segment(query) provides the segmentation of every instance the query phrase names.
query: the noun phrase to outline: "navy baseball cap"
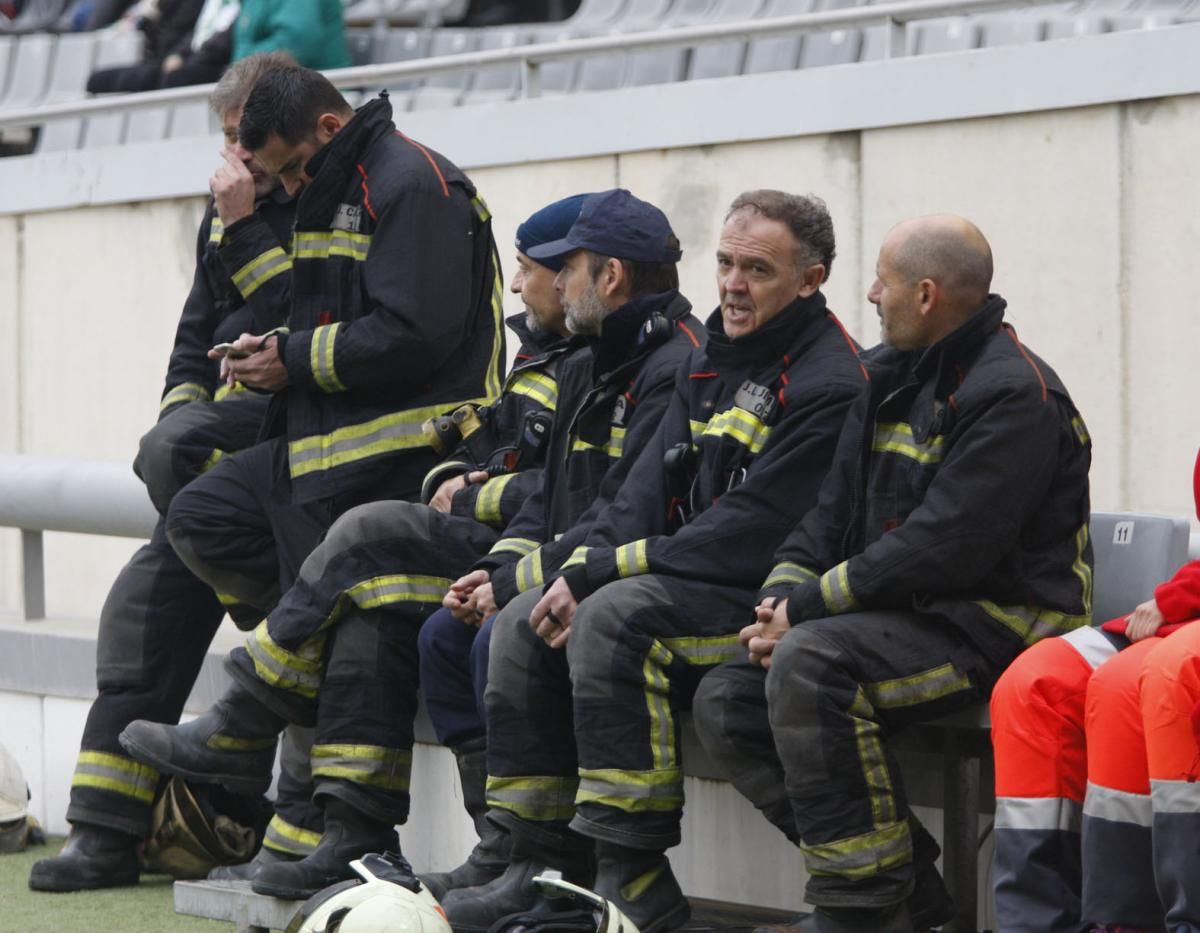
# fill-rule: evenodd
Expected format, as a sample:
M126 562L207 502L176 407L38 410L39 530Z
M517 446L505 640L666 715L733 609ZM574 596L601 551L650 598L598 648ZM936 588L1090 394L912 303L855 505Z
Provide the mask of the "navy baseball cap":
M636 197L624 189L612 189L587 196L577 219L564 237L532 248L525 252L533 259L543 263L547 259L560 259L573 252L584 249L603 255L631 261L668 264L678 262L682 255L678 242L664 213L657 207Z
M579 194L559 200L542 208L533 214L517 228L515 246L519 252L529 255L532 248L564 238L578 217L583 203L591 194ZM541 264L556 272L563 267L562 256L536 260Z

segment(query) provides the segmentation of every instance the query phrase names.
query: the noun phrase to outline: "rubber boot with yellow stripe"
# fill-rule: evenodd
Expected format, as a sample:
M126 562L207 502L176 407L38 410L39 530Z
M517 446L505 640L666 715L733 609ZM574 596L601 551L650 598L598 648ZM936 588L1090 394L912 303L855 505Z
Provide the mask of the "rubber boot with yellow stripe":
M628 917L641 933L664 933L680 926L690 918L690 905L681 890L664 852L635 849L599 840L596 845L597 869L594 892L612 902Z
M286 724L285 720L264 706L244 688L234 684L210 711L190 722L176 726L139 720L130 723L118 737L127 754L166 773L203 783L217 783L236 793L255 795L266 793L270 785L277 739Z
M40 860L34 864L27 882L32 890L52 892L65 892L134 885L138 882L141 867L140 840L129 834L116 830L85 823L75 823L62 851L56 856Z

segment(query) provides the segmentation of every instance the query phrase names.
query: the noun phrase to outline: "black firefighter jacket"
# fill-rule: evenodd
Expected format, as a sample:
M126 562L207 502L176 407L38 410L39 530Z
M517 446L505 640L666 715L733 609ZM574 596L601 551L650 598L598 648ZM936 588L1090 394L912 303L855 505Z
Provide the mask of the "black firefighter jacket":
M194 279L180 317L160 405L160 417L181 404L193 401L219 399L228 394L228 388L220 384L220 363L207 357L208 350L216 344L235 340L243 333L264 333L283 325L290 308L290 277L286 274L275 276L258 288L242 293L220 260L219 250L224 238L223 225L210 200L198 231ZM289 241L296 204L281 187L257 202L254 213L235 224L255 230L261 241L281 250Z
M704 335L699 321L690 314L690 303L676 291L635 298L605 318L600 335L570 357L559 372L559 401L540 488L528 499L489 554L475 566L490 570L495 599L502 607L520 592L542 585L584 539L590 523L616 495L636 455L651 441L670 400L676 370Z
M1021 344L1014 330L1002 321L1006 302L994 294L968 322L927 350L902 353L886 347L870 352L871 390L852 411L817 508L805 518L781 548L762 595L787 596L791 624L862 609L897 609L934 614L955 623L984 651L1011 652L1015 638L1027 644L1090 622L1093 558L1088 534L1091 439L1062 382L1050 367Z
M415 492L434 457L420 427L428 417L468 403L486 404L498 396L505 361L500 272L488 211L469 179L447 159L400 134L391 121L391 105L383 98L368 103L305 167L312 180L299 195L291 255L235 224L220 254L243 289L290 267L293 302L281 351L291 381L284 393L289 466L294 500L300 502L342 494L384 478L410 480Z
M726 337L719 308L707 319L707 340L678 372L671 404L654 438L639 455L614 502L592 523L587 539L565 564L563 575L578 601L614 579L655 572L717 584L757 587L771 567L774 552L815 501L831 463L851 403L866 390L867 378L854 344L818 293L795 302L753 334L734 339Z
M422 501L428 504L442 482L472 471L485 470L492 475L487 482L470 484L457 491L451 499L451 515L470 518L501 530L513 519L524 502L538 487L548 444L548 430L558 403L558 370L565 357L581 343L550 332L533 332L526 326L524 313L510 317L506 323L522 343L498 399L481 411L483 426L458 445L449 455L426 475L422 488Z

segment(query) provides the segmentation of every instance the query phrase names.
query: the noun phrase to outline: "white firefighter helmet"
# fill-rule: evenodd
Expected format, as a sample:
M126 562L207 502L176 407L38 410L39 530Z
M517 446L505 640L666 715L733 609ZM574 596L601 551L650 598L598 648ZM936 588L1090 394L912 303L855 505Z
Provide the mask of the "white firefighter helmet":
M532 879L545 897L553 901L570 900L575 907L592 910L596 933L639 933L638 927L612 902L590 890L563 880L559 871L546 871Z
M14 757L0 744L0 852L16 852L24 849L28 839L30 824L28 810L29 790L21 768Z
M362 880L343 881L319 892L307 901L289 924L286 933L451 933L451 928L441 907L426 887L417 880L406 860L400 856L389 853L384 855L370 854L349 863Z

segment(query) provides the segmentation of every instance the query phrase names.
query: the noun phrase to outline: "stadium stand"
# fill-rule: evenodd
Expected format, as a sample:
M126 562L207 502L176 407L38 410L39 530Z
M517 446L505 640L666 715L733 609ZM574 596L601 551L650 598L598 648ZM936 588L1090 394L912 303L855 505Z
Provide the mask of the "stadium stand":
M436 25L461 19L468 5L459 0L362 0L347 6L348 41L355 66L410 62L592 38L876 6L878 0L584 0L574 14L562 22L473 28ZM880 60L888 56L888 26L872 26L632 51L608 51L545 63L539 67L539 92L548 95L585 92L803 68L817 68ZM1120 30L1160 28L1200 19L1198 0L1073 0L1029 9L938 18L905 24L903 55L925 55L968 52L974 49L1045 41ZM83 98L86 76L90 69L137 61L141 37L125 32L65 35L35 32L0 36L0 114ZM37 151L54 151L201 134L213 129L195 106L180 105L131 115L115 114L48 121L39 137ZM513 60L476 69L388 81L387 86L397 111L491 104L525 94L519 61ZM369 99L381 86L357 88L357 99Z

